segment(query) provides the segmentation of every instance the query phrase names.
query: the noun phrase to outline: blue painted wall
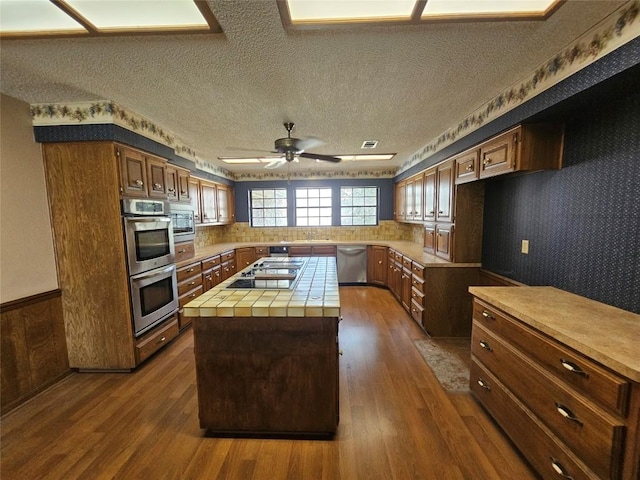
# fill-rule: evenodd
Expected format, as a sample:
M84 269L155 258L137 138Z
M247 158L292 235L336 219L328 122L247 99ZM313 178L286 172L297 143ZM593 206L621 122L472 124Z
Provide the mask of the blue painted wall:
M548 171L513 177L499 177L487 182L484 214L483 267L530 285L550 285L640 314L640 94L637 90L606 104L590 103L566 119L563 170ZM530 240L530 254L520 253L521 239Z
M289 201L289 225L294 227L294 205L292 201L295 197L295 188L302 187L315 187L332 188L333 224L339 226L339 202L340 186L374 186L379 187L379 220L393 220L393 201L394 197L393 182L391 178L385 179L342 179L320 180L299 180L288 182L283 180L279 181L236 182L235 186L236 220L240 222L249 222L249 209L248 205L249 189L254 188L286 188Z

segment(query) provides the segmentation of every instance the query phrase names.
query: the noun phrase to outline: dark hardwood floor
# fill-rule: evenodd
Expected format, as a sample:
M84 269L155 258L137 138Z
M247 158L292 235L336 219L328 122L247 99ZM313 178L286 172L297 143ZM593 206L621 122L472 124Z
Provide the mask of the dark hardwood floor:
M190 330L132 374L75 373L2 418L1 453L0 476L3 480L46 479L308 479L435 479L537 479L506 438L468 394L448 394L442 389L412 342L425 335L388 291L372 287L344 287L340 289L343 319L340 332L340 422L335 440L230 439L205 437L199 429L192 338Z

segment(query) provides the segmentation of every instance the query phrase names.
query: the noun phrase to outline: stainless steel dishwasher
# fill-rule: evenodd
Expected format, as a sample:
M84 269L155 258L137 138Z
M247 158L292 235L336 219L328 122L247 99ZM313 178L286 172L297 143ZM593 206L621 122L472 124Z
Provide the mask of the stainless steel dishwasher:
M340 284L366 283L367 279L366 273L367 267L367 248L363 245L339 245L337 248L337 260L338 280Z

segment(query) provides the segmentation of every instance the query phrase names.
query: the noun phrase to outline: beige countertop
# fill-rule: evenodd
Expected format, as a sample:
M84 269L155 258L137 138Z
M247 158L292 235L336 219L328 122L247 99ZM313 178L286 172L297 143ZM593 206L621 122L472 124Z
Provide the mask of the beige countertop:
M527 324L543 332L604 365L635 381L640 383L640 315L636 314L551 287L470 287L469 290L472 295L491 304Z
M197 249L193 258L178 263L177 266L179 267L214 256L229 250L245 247L266 246L288 246L311 245L376 245L390 247L426 267L480 267L481 263L453 263L424 252L422 245L414 242L385 240L363 241L302 240L282 243L280 242L259 242L255 243L243 242L236 242L216 244Z
M296 257L295 260L303 260L304 264L292 289L231 289L227 287L239 277L240 272L188 303L184 307L184 316L193 317L340 317L340 303L336 261L335 257ZM281 257L274 260L288 261L289 257Z

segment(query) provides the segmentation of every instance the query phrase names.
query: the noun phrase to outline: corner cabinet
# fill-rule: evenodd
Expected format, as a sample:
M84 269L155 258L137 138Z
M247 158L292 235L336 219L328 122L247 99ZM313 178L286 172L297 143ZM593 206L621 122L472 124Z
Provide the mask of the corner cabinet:
M640 477L640 438L638 429L640 424L640 375L635 358L625 364L625 358L633 358L629 342L640 337L640 316L548 287L473 287L474 299L470 388L475 397L495 419L543 478L632 480ZM599 328L604 317L608 319L606 329ZM547 332L556 331L563 341ZM631 371L636 380L627 377Z

